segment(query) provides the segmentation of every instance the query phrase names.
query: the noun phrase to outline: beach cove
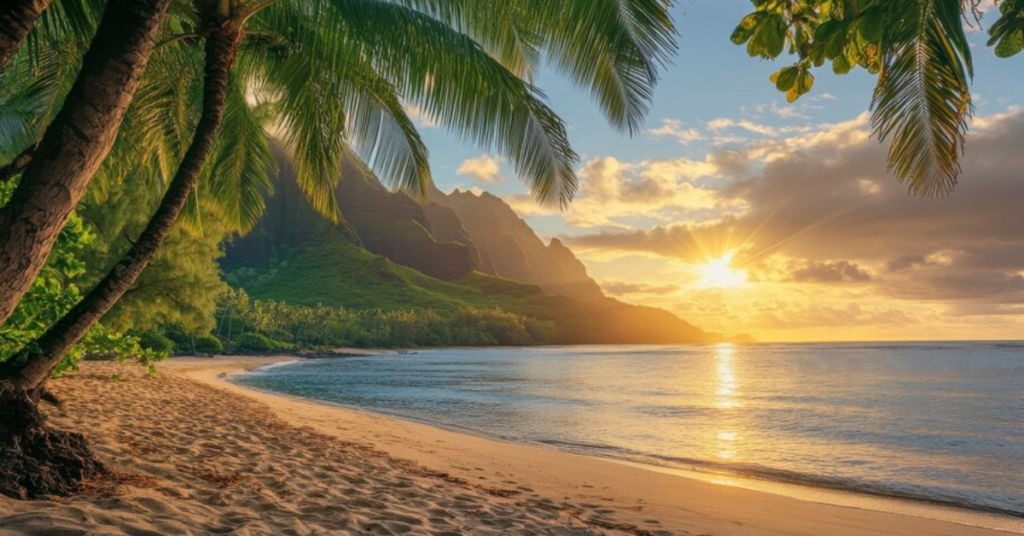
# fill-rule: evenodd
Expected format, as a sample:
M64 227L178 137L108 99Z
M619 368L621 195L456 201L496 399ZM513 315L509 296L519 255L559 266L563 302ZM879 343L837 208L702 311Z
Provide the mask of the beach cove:
M420 534L443 535L465 534L804 535L992 535L1004 532L906 515L830 505L687 478L590 457L501 442L360 411L245 389L230 381L230 375L291 359L282 357L178 358L163 364L155 380L131 366L86 362L81 372L53 382L53 390L69 404L63 414L51 411L53 425L83 432L114 473L102 481L90 483L83 494L51 501L15 501L0 497L0 534Z

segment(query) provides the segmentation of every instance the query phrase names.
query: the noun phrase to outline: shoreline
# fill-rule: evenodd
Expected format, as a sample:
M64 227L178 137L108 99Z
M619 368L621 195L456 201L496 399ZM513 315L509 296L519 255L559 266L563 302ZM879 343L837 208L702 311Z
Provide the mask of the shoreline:
M554 443L519 441L510 437L495 437L469 428L331 401L286 394L242 384L236 380L245 374L311 360L332 358L312 357L311 358L285 359L270 364L224 374L227 380L242 389L379 417L431 427L455 434L467 435L504 444L536 448L567 454L586 457L714 484L730 486L828 505L899 514L1024 535L1024 514L959 504L947 501L822 484L710 470L678 464L604 454L584 449L576 450ZM391 354L385 350L352 357Z
M267 402L269 398L304 406L320 407L329 412L345 413L349 419L374 421L376 425L410 427L414 433L439 442L458 441L468 447L477 458L482 451L503 450L524 450L515 454L528 458L553 458L554 462L599 474L614 473L615 478L645 482L656 478L651 475L666 475L673 480L657 484L690 494L699 490L681 488L709 488L703 492L724 487L758 495L752 500L768 502L796 501L796 504L784 504L784 508L814 511L808 513L816 517L825 513L814 510L839 509L863 513L864 517L896 517L883 520L894 527L916 524L912 520L919 520L922 525L940 524L949 527L959 527L964 530L934 528L914 527L908 532L896 530L885 534L975 534L1024 534L1024 520L1010 515L960 507L937 502L797 484L675 468L589 454L576 453L554 447L514 442L482 435L472 431L346 405L276 393L244 386L235 381L239 375L268 366L280 366L296 359L278 358L271 363L229 367L212 378L208 370L187 374L196 380L223 388L228 387L241 394L248 392ZM451 453L441 457L437 451L394 445L388 452L427 465L446 465L459 471ZM648 493L634 493L632 498L644 503L654 504ZM560 482L549 489L557 494L566 492L565 482ZM877 519L871 522L864 534L878 534ZM862 534L858 529L852 532L835 532L838 527L827 527L831 534ZM845 525L851 516L830 512ZM776 526L777 531L789 534L804 534ZM572 475L560 475L562 481L572 481ZM600 467L596 464L606 464L620 468Z
M45 407L53 427L82 433L111 472L69 497L16 501L0 496L0 536L187 534L301 535L518 536L999 536L1007 532L902 514L827 504L639 467L612 460L502 441L356 409L249 389L234 382L235 374L296 359L290 356L253 357L176 358L161 364L159 376L150 379L141 366L103 362L84 362L80 372L50 382L52 390L66 402L63 411Z

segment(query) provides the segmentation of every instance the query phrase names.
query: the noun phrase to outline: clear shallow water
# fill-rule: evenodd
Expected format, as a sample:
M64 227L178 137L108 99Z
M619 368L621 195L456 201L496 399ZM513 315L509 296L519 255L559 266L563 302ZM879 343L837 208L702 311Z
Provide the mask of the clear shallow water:
M1024 516L1024 343L872 343L868 344L808 344L708 345L673 347L589 347L422 351L416 354L305 361L248 374L238 379L242 384L286 394L340 403L522 442L541 443L573 451L672 467L930 500Z

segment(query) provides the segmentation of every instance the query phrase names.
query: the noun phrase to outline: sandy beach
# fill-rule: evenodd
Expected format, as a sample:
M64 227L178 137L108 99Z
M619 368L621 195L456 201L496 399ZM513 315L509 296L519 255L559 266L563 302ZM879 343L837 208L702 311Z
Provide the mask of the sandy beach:
M599 459L496 441L369 413L243 389L230 381L228 375L290 358L236 357L207 359L174 359L161 365L159 377L150 379L136 366L86 362L81 372L52 382L53 390L67 401L63 413L49 409L53 426L83 432L114 473L102 481L91 482L79 496L45 501L14 501L0 497L0 535L173 534L254 534L579 535L823 536L888 535L980 536L1006 533L905 515L829 505L667 474Z

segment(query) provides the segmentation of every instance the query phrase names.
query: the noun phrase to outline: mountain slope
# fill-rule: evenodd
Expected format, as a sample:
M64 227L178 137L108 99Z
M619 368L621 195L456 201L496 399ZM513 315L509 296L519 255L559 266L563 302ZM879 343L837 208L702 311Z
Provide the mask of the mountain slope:
M312 306L319 304L357 309L379 309L383 310L428 309L448 313L469 308L484 309L496 308L555 323L559 331L552 344L656 343L709 342L718 339L665 311L625 304L609 299L597 303L546 294L540 288L476 272L453 281L442 281L370 253L340 236L328 236L290 254L288 260L276 260L249 267L237 267L226 275L229 283L243 288L255 298L285 301L292 304Z
M511 207L498 197L485 193L478 195L473 193L456 190L450 194L445 194L433 186L428 195L432 204L451 209L459 218L482 257L489 260L494 274L517 281L537 285L549 293L587 300L598 300L605 297L599 287L588 275L584 266L569 249L555 238L546 246L529 225L516 214Z
M232 241L222 262L228 284L243 288L255 298L284 301L294 305L327 305L359 309L404 310L434 310L442 314L473 309L497 309L555 323L557 331L550 344L703 342L717 339L666 311L629 305L604 297L579 260L557 239L547 245L500 199L487 195L430 193L433 201L424 206L403 194L390 193L363 165L347 161L337 192L343 222L333 225L310 209L296 185L293 170L283 155L278 154L280 173L276 196L269 201L264 217L252 234Z

